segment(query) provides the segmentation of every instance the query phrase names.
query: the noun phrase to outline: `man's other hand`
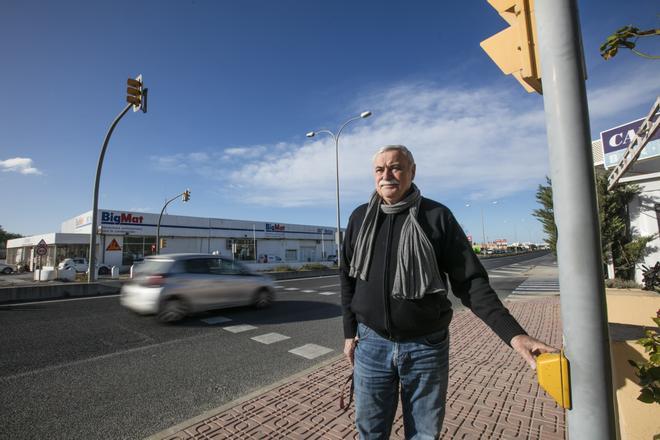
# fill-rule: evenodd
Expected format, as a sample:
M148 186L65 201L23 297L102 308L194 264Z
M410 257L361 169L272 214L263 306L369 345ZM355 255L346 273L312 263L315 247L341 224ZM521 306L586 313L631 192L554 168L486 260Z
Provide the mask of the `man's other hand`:
M517 335L511 339L510 344L513 349L528 363L531 368L535 370L536 368L535 356L545 353L557 352L559 350L527 335Z
M356 336L355 338L351 338L345 339L344 351L343 351L345 355L349 361L352 367L353 365L354 367L354 354L358 339Z

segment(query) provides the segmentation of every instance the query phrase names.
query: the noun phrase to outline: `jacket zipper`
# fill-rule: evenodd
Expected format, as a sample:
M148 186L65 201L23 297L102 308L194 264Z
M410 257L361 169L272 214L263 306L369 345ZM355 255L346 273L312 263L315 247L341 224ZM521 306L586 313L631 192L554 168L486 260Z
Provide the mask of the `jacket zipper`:
M385 309L385 321L386 329L389 339L392 339L390 312L390 296L388 292L390 269L390 245L393 232L393 215L388 215L387 218L388 225L385 252L385 267L383 279L383 290Z

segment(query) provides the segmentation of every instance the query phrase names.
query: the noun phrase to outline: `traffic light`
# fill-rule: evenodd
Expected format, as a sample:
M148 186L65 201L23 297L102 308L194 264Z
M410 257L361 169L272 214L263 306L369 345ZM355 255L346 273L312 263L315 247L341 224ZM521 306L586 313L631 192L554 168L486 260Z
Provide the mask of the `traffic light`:
M504 73L513 75L529 93L536 91L542 95L540 62L538 54L538 44L534 11L534 0L486 0L491 4L510 26L479 44Z
M189 189L188 189L182 194L182 198L183 202L188 202L190 199L190 193L191 193Z
M133 104L133 111L136 112L141 109L146 114L147 96L148 89L143 87L142 75L140 73L135 79L131 78L127 79L127 96L126 98L127 102Z
M162 249L166 247L167 247L167 239L165 238L161 238L160 240L160 244L159 248Z

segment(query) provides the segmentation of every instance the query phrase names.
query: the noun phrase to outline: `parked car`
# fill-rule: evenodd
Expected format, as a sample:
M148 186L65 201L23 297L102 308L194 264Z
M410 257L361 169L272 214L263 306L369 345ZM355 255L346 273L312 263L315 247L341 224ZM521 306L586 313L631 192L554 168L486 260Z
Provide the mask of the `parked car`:
M336 255L330 255L326 257L326 261L331 262L337 266L338 260Z
M66 258L60 262L57 269L66 269L70 268L74 269L78 273L82 273L87 272L89 267L89 261L85 258ZM111 269L108 265L102 264L96 264L98 275L110 275Z
M9 265L4 263L0 263L0 273L8 275L9 274L13 273L15 270L14 266Z
M268 255L264 254L258 258L258 262L263 263L278 263L283 261L281 257L273 255Z
M272 279L264 275L256 274L240 263L217 255L201 254L167 254L146 257L143 263L134 267L133 279L121 287L120 302L124 307L141 314L155 314L161 322L173 322L191 314L208 310L245 305L253 305L258 308L269 307L274 299L274 289Z

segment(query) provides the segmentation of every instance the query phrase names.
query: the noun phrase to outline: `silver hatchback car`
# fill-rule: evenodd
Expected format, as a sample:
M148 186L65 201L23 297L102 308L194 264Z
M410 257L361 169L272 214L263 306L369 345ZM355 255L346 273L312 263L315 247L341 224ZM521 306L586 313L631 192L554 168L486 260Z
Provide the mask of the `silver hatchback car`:
M274 291L272 278L254 273L240 263L215 255L199 254L166 254L144 258L144 262L136 266L133 279L121 287L120 304L140 314L156 314L161 322L171 322L179 320L188 314L214 309L252 304L259 308L268 307L274 299Z

